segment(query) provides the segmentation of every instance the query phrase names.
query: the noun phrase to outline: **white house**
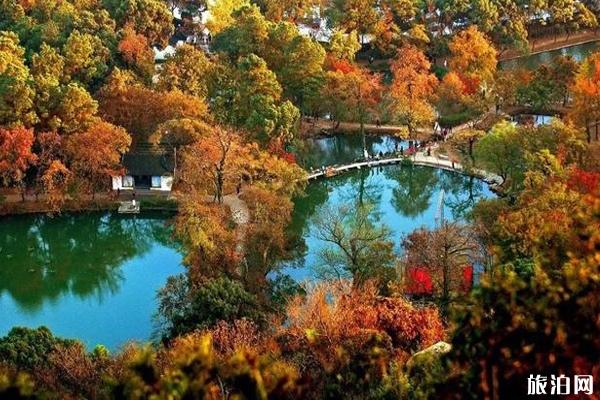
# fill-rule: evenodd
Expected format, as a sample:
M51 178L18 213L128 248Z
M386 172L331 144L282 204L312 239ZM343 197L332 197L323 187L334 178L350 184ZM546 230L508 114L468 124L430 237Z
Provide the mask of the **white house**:
M160 192L171 192L173 181L173 172L174 168L173 157L169 156L168 152L163 153L155 152L133 152L125 155L123 159L123 164L125 171L122 176L112 176L112 189L122 191L143 189Z

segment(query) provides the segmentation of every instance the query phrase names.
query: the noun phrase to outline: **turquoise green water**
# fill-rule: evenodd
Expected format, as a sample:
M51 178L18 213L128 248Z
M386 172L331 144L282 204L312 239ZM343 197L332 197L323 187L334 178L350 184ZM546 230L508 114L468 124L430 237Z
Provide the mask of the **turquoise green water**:
M425 226L431 228L435 226L441 192L444 192L442 204L444 220L459 220L464 218L466 214L479 199L493 196L486 184L479 180L454 173L425 167L392 166L355 171L325 180L314 181L307 187L306 196L296 200L292 229L304 242L303 256L286 265L283 271L299 281L314 278L319 262L318 254L327 244L315 237L314 217L321 209L334 208L344 205L355 207L359 204L370 204L373 208L373 217L380 223L386 224L392 231L391 238L396 245L396 251L400 251L399 244L403 236L420 227Z
M362 136L357 133L342 135L337 135L308 139L304 143L304 147L300 149L296 152L298 162L306 168L317 168L337 164L344 164L363 157L362 140ZM409 143L388 135L367 135L366 138L367 149L368 153L372 155L394 151L402 146L406 150Z
M14 325L34 327L45 324L57 335L70 338L79 338L89 349L100 343L114 350L129 340L145 341L149 339L153 330L152 317L156 310L156 291L165 283L168 276L182 272L181 257L170 237L171 231L167 226L168 215L160 214L125 217L110 213L87 213L52 217L42 216L17 216L0 219L0 336L5 335Z
M572 56L575 60L579 61L586 57L592 53L599 50L600 46L600 42L590 42L557 50L544 52L523 57L499 63L502 69L520 69L518 68L534 69L543 64L547 64L552 63L553 59L561 55Z
M183 271L181 253L171 238L171 229L166 225L171 216L163 214L145 214L135 217L125 217L110 213L64 214L53 218L42 215L17 216L0 219L0 336L4 335L14 326L47 326L58 336L79 339L90 349L99 343L115 350L130 340L147 341L153 332L153 316L157 309L156 293L169 277ZM299 281L314 277L317 254L324 244L314 237L313 217L322 207L370 203L373 207L373 217L390 228L397 247L403 235L421 226L434 227L440 193L444 189L443 211L446 219L460 219L478 199L492 196L486 185L477 180L456 174L423 167L390 166L380 169L366 169L310 183L304 197L296 199L292 227L299 240L298 257L283 270ZM326 165L345 162L361 155L362 144L360 136L322 138L312 143L310 162ZM388 137L369 137L368 146L370 153L392 151L396 145L396 140Z

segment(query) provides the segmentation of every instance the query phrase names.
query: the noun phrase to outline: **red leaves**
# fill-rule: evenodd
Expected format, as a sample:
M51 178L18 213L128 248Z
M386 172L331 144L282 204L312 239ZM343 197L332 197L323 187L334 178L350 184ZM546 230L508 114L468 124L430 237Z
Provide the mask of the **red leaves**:
M405 293L410 295L423 296L433 295L434 291L433 282L428 268L424 266L410 267L407 272ZM473 281L473 265L465 265L462 269L462 278L459 284L460 291L466 293L471 289Z
M327 61L330 70L336 72L341 72L345 74L354 73L352 72L357 72L358 68L347 60L341 59L337 59L330 56Z
M567 186L571 189L579 192L585 194L592 194L597 193L600 181L600 173L584 171L584 170L578 168L574 168L568 178L567 182Z
M282 159L291 164L295 164L297 163L295 155L285 150L280 140L276 139L270 142L268 148L268 152Z
M408 285L407 283L406 293L414 295L429 295L433 294L433 285L431 277L429 273L426 268L422 267L413 267L408 270L407 277Z

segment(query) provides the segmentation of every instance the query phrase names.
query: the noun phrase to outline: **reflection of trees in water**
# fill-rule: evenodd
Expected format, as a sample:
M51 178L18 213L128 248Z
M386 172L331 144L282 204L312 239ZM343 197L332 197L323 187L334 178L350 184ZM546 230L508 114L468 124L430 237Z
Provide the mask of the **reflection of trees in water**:
M348 163L363 156L362 151L362 140L361 135L350 133L306 140L302 143L302 147L296 154L299 161L303 166L317 168L323 166ZM384 152L394 150L396 142L400 146L400 141L392 136L380 135L370 135L366 137L367 143L367 151L371 154L375 154L380 151Z
M444 189L445 193L445 206L449 208L452 214L452 219L463 219L467 213L483 196L484 183L480 180L471 176L467 176L455 173L440 171L440 187Z
M384 168L386 177L399 183L392 191L392 204L397 211L402 214L409 217L416 217L428 209L430 205L430 199L435 192L438 181L438 175L436 170L431 168L417 167L409 165Z
M40 307L44 301L57 299L61 295L68 293L84 298L95 294L100 300L105 294L117 292L124 277L119 267L128 260L147 252L155 241L165 244L171 244L162 218L124 218L115 214L76 214L57 217L35 216L13 218L0 222L0 293L7 292L21 307L32 311Z
M356 206L369 204L379 206L384 187L378 182L375 175L379 172L376 168L365 168L353 172L347 175L343 175L339 180L344 182L343 188L340 192L340 199L342 204L353 204ZM374 208L373 213L378 212Z

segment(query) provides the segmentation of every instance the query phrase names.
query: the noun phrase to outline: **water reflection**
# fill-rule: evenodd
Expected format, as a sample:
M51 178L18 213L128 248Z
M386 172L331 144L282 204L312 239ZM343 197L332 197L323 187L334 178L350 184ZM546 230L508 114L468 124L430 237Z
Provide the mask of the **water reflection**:
M395 168L385 168L385 177L396 182L392 190L392 203L396 211L401 214L408 217L417 217L430 207L430 201L438 183L438 175L434 169L428 168L421 168L410 166Z
M17 216L0 220L0 297L8 294L18 305L21 310L30 313L38 312L47 302L54 303L62 296L68 294L81 299L93 297L101 304L105 298L117 292L124 279L120 266L130 259L140 256L149 251L155 242L171 246L169 230L165 228L164 216L138 218L123 218L117 214L91 214L63 215L59 217L37 216Z
M303 147L295 153L300 164L307 168L311 167L316 168L323 166L348 163L362 157L362 138L360 134L344 134L308 139L303 143ZM367 135L366 140L368 154L375 154L391 152L403 146L406 150L408 147L408 143L392 136L386 135Z
M522 57L521 58L505 61L499 63L502 69L511 70L523 68L533 70L543 64L550 64L557 56L572 56L576 61L580 61L594 52L598 50L600 42L592 42L583 44L560 49L551 51L547 51L540 53Z
M446 220L454 220L464 218L465 214L479 199L493 196L486 185L477 179L450 172L424 167L396 165L392 166L354 171L328 179L311 182L306 190L306 196L296 200L292 228L303 241L303 254L293 263L287 264L283 271L297 280L313 278L312 267L318 263L317 254L326 244L314 237L313 216L322 209L333 208L340 205L361 203L373 205L373 219L387 225L392 231L392 239L399 245L402 236L422 226L434 227L440 193L444 190L443 212Z

